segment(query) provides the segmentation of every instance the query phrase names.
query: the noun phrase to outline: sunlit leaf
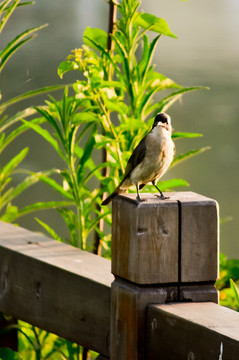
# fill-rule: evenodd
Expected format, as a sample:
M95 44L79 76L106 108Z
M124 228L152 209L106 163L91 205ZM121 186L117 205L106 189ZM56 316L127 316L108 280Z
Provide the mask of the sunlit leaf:
M172 134L172 138L174 139L181 138L191 138L202 137L203 135L204 134L197 133L181 132L175 132Z
M13 169L15 169L18 165L26 156L28 152L28 148L24 148L24 149L20 151L20 153L15 156L4 166L3 167L0 172L0 182L2 182L4 178L10 174Z
M151 30L152 31L168 36L175 38L177 38L178 37L171 32L167 23L164 19L160 18L157 17L151 14L145 13L141 13L140 15L139 13L135 20L135 24L142 27L142 28Z
M79 69L79 65L74 61L66 60L68 61L64 61L61 63L60 64L58 68L58 75L61 77L59 78L63 78L63 76L66 72L75 70Z
M237 303L238 309L239 307L239 285L238 287L232 279L230 279L230 285L234 293L235 298Z
M0 63L0 72L6 63L15 52L18 48L19 48L26 42L32 39L33 37L32 33L33 34L47 26L47 24L40 26L29 29L23 32L19 35L15 37L12 41L10 41L7 45L0 53L1 62Z
M46 93L54 91L65 88L65 85L55 85L51 86L45 87L39 89L33 90L20 95L9 100L5 102L0 105L0 113L8 107L19 102L35 96ZM28 108L31 109L33 108Z
M158 181L157 184L161 191L171 190L176 188L179 187L185 187L189 186L188 182L186 180L182 179L169 179L171 180L162 181ZM148 192L157 193L157 189L152 185L148 185L143 188L142 192Z
M38 125L31 122L30 121L28 122L24 120L22 120L28 127L32 129L40 135L49 143L50 143L60 156L65 160L65 156L58 143L49 132Z
M34 219L49 233L49 235L54 239L62 242L63 241L60 236L58 236L56 232L47 224L41 220L37 218Z
M108 35L105 31L101 29L95 28L86 27L85 32L84 30L83 40L85 44L97 49L98 48L94 46L94 43L98 43L99 45L105 49L107 48ZM91 41L92 40L94 41Z
M194 156L210 149L210 147L204 147L199 149L193 150L191 150L184 154L180 155L177 156L173 161L170 167L172 167L176 165L185 160Z
M47 202L37 202L31 205L29 205L19 210L16 217L18 217L17 218L28 214L34 211L36 211L48 209L54 209L60 207L70 206L74 205L74 202L70 201L51 201Z

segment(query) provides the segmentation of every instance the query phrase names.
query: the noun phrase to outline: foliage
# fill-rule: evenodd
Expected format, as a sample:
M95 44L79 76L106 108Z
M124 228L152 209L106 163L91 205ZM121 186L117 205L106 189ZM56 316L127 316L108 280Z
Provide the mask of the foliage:
M185 88L155 70L152 64L153 55L157 44L162 35L175 38L166 21L155 16L138 11L140 2L136 0L117 2L119 14L117 21L111 35L111 47L108 46L108 34L102 30L87 27L84 33L82 49L74 49L68 59L60 64L58 71L60 77L72 70L80 72L84 76L84 80L77 80L73 85L74 95L69 95L66 87L62 101L58 102L52 97L46 102L46 106L34 108L51 125L53 132L48 131L42 127L42 123L22 122L43 137L54 149L63 161L64 166L60 169L51 169L50 174L56 174L61 177L57 182L47 175L43 175L39 178L63 196L66 201L73 204L73 208L65 207L57 208L59 212L67 225L69 230L69 238L64 240L83 249L91 250L93 245L90 235L92 231L96 232L108 256L110 235L105 235L100 224L102 219L111 225L111 214L107 207L100 208L104 193L112 191L122 176L127 160L135 147L152 126L152 122L156 113L166 110L185 93L202 88L196 87ZM167 182L161 182L162 190L188 185L185 180L175 179ZM173 164L174 165L206 149L198 149L176 157ZM178 132L173 135L175 139L180 138L192 138L202 135ZM62 238L54 229L38 220L49 233L58 240ZM100 160L92 161L99 158L98 153L100 148L104 155L103 164ZM157 34L153 40L149 41L148 30ZM100 172L104 168L104 175ZM149 187L146 191L153 189Z
M216 282L215 286L220 292L220 304L226 306L235 310L239 311L239 259L227 259L224 254L220 254L220 274L219 278Z
M83 349L78 345L67 340L61 338L44 330L39 329L20 320L16 326L12 325L5 331L9 331L13 328L17 328L19 337L18 338L18 352L15 352L7 348L0 348L0 360L47 360L82 360L82 353ZM94 351L90 351L90 360L95 359L97 355Z
M26 146L5 165L1 164L0 173L0 219L9 222L13 221L18 217L26 213L23 209L20 213L17 207L12 204L13 200L24 190L38 181L38 177L34 174L30 174L20 183L16 187L10 186L12 180L12 176L17 172L17 169L28 153L28 149ZM17 128L16 126L19 122L20 119L29 117L36 113L36 110L30 107L19 112L9 118L6 114L6 110L11 106L21 101L43 93L62 88L62 86L51 86L25 93L8 100L0 103L0 156L16 138L29 128L25 125L20 124ZM0 52L0 73L1 73L9 60L15 53L21 47L35 36L37 32L47 25L43 25L26 30L18 35L9 42ZM0 2L0 36L10 17L18 7L32 4L32 2L26 2L20 3L20 0L8 0ZM37 123L42 121L41 119L36 119L32 122ZM2 97L0 92L0 101L1 101Z
M134 148L151 127L155 113L165 111L185 94L204 87L184 87L158 72L152 64L154 52L162 35L175 38L166 21L153 15L139 12L139 0L124 0L116 5L119 13L118 19L112 32L109 45L108 35L102 29L86 28L83 39L84 43L81 49L74 50L67 60L60 64L58 71L60 78L69 71L77 71L80 79L73 84L73 94L66 88L61 101L57 101L51 96L45 106L31 107L20 112L10 118L3 116L0 122L0 151L5 150L9 144L25 131L31 129L45 139L59 156L62 162L62 169L52 169L36 173L24 171L25 179L15 188L10 186L12 177L27 154L29 148L25 148L0 170L1 220L13 222L21 216L33 211L49 208L56 208L69 229L69 237L65 239L47 224L37 219L46 231L54 238L88 250L97 250L92 243L92 232L96 233L104 247L105 255L110 256L110 236L105 234L100 223L102 219L111 226L111 211L106 207L101 208L102 198L106 192L111 192L121 178L128 159ZM20 350L25 359L39 358L48 359L79 359L79 347L52 335L28 325L20 323ZM13 202L17 195L40 180L52 188L62 196L62 201L50 201L31 204L23 209L17 209ZM1 64L2 68L10 57L42 27L38 27L26 31L18 36L3 50L4 60ZM16 7L20 6L20 0L7 0L0 3L1 30ZM1 115L10 106L22 100L50 89L46 88L42 90L32 91L0 104ZM160 182L161 189L164 190L187 185L187 181L180 179L173 179L169 181ZM175 158L173 165L177 164L205 150L205 148L190 151ZM201 134L177 132L172 135L174 139L199 137ZM150 31L156 34L152 41L147 34ZM13 125L15 126L8 135L4 132ZM102 151L104 155L103 163L98 157ZM36 118L29 120L30 116L38 114ZM51 131L45 126L46 122L51 127ZM149 186L145 191L153 191Z

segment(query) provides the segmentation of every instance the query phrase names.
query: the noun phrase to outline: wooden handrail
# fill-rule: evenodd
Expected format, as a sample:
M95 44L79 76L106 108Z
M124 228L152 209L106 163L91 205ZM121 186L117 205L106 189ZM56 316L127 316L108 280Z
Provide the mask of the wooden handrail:
M147 334L148 338L147 345L147 359L154 360L182 360L188 359L190 360L197 359L220 360L220 354L222 360L239 360L239 313L213 303L203 302L205 303L182 303L162 305L150 305L148 310L147 325Z
M112 257L112 262L102 258L13 225L0 222L0 311L68 339L102 354L100 358L115 360L174 360L203 358L218 360L222 342L223 353L222 360L235 360L239 358L239 321L237 313L217 305L218 295L214 285L218 272L218 207L215 201L191 192L169 193L169 200L161 200L150 194L141 194L145 202L137 203L134 193L116 197L113 202ZM211 346L214 357L205 357Z
M110 303L110 289L113 278L110 269L111 264L109 260L100 257L80 250L66 244L55 241L43 236L13 225L1 222L0 227L0 311L51 332L109 356Z

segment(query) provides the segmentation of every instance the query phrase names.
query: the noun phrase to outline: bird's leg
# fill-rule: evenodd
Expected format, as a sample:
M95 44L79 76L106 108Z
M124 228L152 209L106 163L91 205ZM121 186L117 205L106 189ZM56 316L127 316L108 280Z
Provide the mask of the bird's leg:
M155 196L156 196L164 200L169 198L170 197L165 197L162 192L155 183L156 182L152 181L153 186L155 186L155 188L159 191L160 195L160 196L156 194Z
M139 187L137 181L135 184L137 192L136 200L139 202L145 201L141 199L139 193Z

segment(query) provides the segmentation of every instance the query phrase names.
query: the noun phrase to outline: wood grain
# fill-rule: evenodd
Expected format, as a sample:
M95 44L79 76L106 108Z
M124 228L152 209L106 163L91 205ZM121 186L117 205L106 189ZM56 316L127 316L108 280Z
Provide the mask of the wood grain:
M171 193L171 199L177 199L179 203L181 233L180 237L181 249L181 267L180 282L191 282L214 281L218 278L218 264L219 224L218 205L216 201L201 195L191 192Z
M140 203L134 200L135 196L134 194L117 196L113 201L112 251L112 270L113 274L138 284L154 284L173 283L178 280L178 203L174 200L162 200L153 196L152 194L143 194L144 202Z
M129 360L134 359L141 360L145 360L146 342L145 333L147 306L153 303L164 303L167 298L167 292L165 289L156 287L142 287L123 281L120 279L116 279L112 285L111 296L111 336L110 340L111 346L111 360Z
M97 351L104 355L109 355L110 304L110 288L113 277L110 272L110 261L40 235L9 224L1 223L0 250L0 311L30 323L48 331Z
M179 304L161 305L150 305L148 312L148 323L147 327L148 337L148 347L147 358L151 360L168 360L203 359L218 360L219 358L221 343L223 348L223 360L239 360L239 313L213 303L177 303Z

